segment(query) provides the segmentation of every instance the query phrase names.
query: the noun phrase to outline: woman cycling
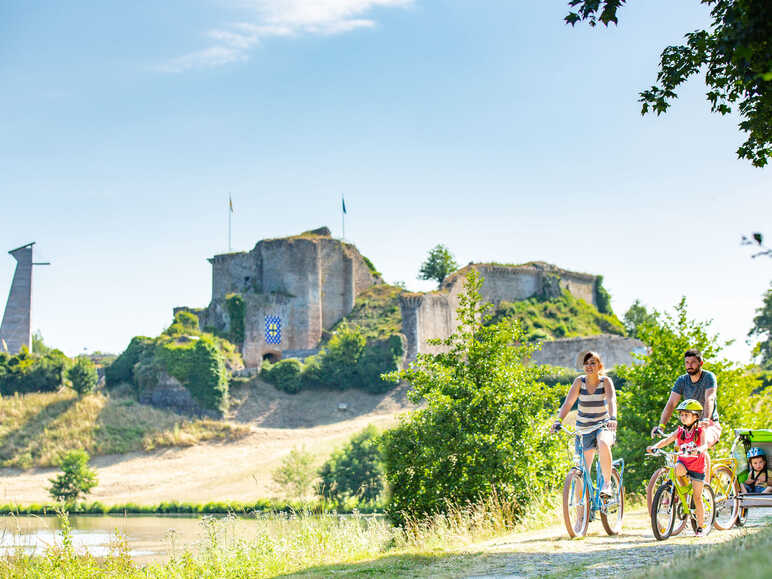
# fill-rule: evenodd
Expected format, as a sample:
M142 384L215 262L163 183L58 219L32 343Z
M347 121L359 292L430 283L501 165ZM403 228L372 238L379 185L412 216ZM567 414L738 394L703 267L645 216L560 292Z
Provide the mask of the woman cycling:
M559 411L557 419L551 429L555 433L578 398L579 402L576 424L576 452L583 450L586 468L590 469L597 449L604 482L600 492L601 496L608 497L612 495L611 485L612 457L611 447L614 443L617 424L617 409L615 388L611 379L604 374L604 366L598 353L588 352L583 356L584 375L577 377L569 389L564 402Z

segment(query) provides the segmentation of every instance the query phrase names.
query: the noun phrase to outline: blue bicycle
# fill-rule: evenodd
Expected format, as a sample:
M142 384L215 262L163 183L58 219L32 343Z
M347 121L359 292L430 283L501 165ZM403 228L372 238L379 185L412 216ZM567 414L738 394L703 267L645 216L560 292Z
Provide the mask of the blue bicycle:
M621 530L624 510L624 491L623 482L624 460L620 458L612 461L611 486L611 497L601 497L600 491L604 483L602 472L596 460L596 482L593 486L590 470L585 466L584 453L580 450L574 457L575 464L566 475L563 491L563 512L565 525L570 537L583 537L587 532L589 521L594 520L596 512L600 514L601 522L608 535L618 535ZM560 429L576 437L575 432L563 426Z

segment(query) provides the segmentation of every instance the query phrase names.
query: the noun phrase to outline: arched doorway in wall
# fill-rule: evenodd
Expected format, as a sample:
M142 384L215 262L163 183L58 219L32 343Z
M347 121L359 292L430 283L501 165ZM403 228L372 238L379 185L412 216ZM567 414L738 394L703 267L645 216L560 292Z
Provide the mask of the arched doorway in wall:
M280 351L268 351L263 353L262 358L263 362L267 361L273 364L277 362L282 359L282 355Z

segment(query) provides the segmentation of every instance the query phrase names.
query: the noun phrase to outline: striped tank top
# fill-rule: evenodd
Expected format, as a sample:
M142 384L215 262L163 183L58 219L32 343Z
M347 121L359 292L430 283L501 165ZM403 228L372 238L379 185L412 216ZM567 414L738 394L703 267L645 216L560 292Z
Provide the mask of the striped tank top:
M581 386L578 399L578 414L576 422L576 431L581 434L588 434L600 428L610 417L608 412L605 389L606 380L603 377L591 395L587 389L586 377L581 375Z

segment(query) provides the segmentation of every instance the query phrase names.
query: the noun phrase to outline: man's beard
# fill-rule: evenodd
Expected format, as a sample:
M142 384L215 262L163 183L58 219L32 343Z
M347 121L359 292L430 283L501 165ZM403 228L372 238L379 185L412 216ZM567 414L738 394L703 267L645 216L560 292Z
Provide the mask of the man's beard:
M698 369L688 369L686 370L687 374L692 375L698 374L700 372L700 368L696 368Z

